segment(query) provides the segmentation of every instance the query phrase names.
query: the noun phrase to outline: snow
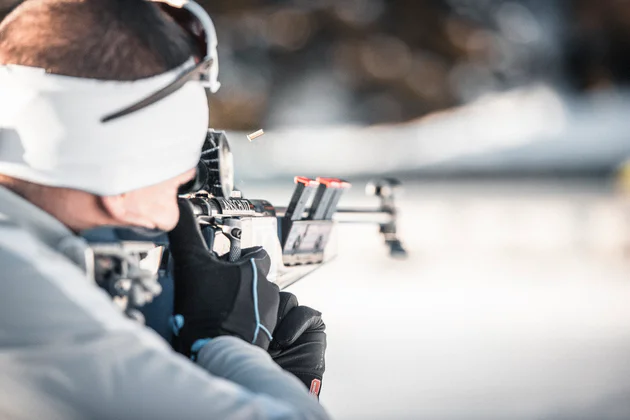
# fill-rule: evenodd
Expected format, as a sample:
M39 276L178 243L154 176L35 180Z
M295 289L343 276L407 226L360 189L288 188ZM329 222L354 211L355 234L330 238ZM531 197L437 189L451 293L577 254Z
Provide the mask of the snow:
M630 419L630 261L625 253L630 230L626 198L602 183L453 183L425 185L412 181L400 203L402 214L402 236L412 256L406 261L393 261L387 255L374 226L343 225L340 230L340 257L289 289L305 304L323 311L328 333L327 373L324 377L321 401L336 419ZM343 204L369 203L357 192ZM266 188L270 194L280 197L282 188Z

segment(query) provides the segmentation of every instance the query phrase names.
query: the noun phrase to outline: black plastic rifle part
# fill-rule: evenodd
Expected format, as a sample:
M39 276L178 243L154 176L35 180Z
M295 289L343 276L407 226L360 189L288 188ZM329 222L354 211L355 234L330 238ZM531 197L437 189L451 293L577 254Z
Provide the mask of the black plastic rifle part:
M389 222L380 224L380 233L383 234L385 241L389 248L391 256L397 258L406 258L408 255L398 236L397 230L397 208L395 204L395 195L401 188L401 182L393 178L383 178L369 183L366 187L366 193L374 195L380 199L380 210L385 213L389 214L391 218Z
M285 217L291 220L299 220L303 214L307 204L313 193L319 185L318 182L309 178L299 176L294 178L294 181L296 185L295 189L285 213L284 217Z
M209 129L202 148L201 158L197 166L196 177L179 188L179 195L191 194L201 191L205 191L217 197L231 198L234 187L234 167L233 156L225 132Z
M351 187L351 183L338 179L332 179L330 178L324 179L322 177L320 182L329 182L333 189L333 193L330 201L324 215L324 220L332 220L333 217L337 209L339 201L344 192ZM320 180L320 178L317 179Z

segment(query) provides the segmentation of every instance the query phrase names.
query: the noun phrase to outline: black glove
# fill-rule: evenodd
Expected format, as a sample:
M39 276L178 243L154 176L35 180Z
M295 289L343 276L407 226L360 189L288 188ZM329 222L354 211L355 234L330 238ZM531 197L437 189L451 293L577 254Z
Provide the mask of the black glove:
M279 290L277 286L266 279L270 266L270 256L260 247L244 249L241 257L237 262L231 263L220 259L215 253L208 250L190 204L185 200L179 199L180 219L174 230L169 233L170 251L174 261L175 296L174 301L174 333L173 348L182 354L193 357L209 339L223 335L230 335L239 337L266 350L271 339L271 333L276 326L279 300Z
M298 306L298 301L295 295L285 292L281 292L277 326L274 332L274 337L269 349L269 353L279 366L298 377L309 389L311 393L319 397L322 383L322 379L325 369L325 360L326 340L325 325L321 317L321 313L311 308L304 306Z

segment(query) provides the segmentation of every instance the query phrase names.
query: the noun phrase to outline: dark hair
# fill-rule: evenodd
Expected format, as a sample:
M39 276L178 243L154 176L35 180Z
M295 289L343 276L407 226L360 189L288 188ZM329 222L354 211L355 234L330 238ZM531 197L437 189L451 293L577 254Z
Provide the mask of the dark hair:
M192 41L182 29L155 4L144 0L27 0L10 13L0 24L0 64L16 64L44 68L52 73L70 76L111 80L133 80L156 75L181 65L192 55Z

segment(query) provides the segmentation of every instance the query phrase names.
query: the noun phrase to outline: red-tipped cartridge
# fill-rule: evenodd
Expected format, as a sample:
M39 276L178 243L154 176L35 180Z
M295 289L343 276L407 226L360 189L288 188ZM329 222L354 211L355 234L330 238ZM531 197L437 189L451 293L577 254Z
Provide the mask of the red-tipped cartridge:
M314 220L322 220L326 217L331 201L341 186L340 179L319 177L317 179L319 186L310 209L309 215L309 219Z
M342 180L336 179L334 185L334 191L331 199L328 205L328 207L324 215L324 220L331 220L335 212L336 212L339 201L344 192L351 187L350 183Z
M285 217L293 221L301 219L306 207L308 201L314 191L319 184L316 180L301 176L296 176L294 180L296 186L289 204L285 213Z

